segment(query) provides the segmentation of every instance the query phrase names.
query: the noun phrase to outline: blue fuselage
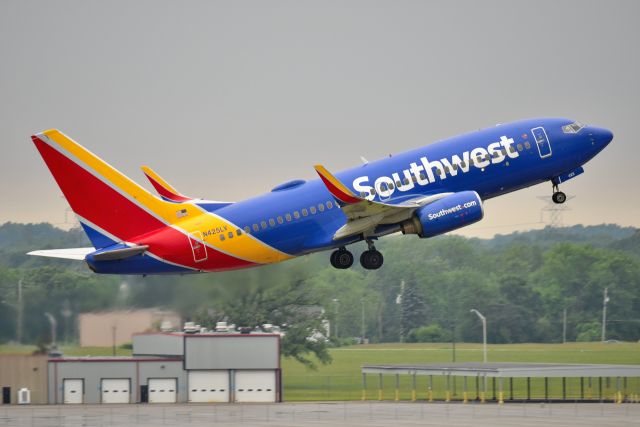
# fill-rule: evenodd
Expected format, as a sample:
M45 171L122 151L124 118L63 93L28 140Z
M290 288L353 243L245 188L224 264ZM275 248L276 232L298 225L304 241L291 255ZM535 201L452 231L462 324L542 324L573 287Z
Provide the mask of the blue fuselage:
M370 200L393 204L417 197L470 190L476 191L484 200L547 181L564 181L599 152L612 140L612 133L606 129L587 126L576 131L566 130L574 121L560 118L526 120L495 126L433 143L420 148L391 156L337 173L336 177L355 193ZM362 240L362 236L354 236L338 241L332 239L336 231L346 223L347 219L321 180L317 179L305 182L295 182L282 188L257 197L216 209L215 213L242 228L247 227L253 236L276 249L292 255L298 255L340 246ZM382 225L375 230L379 236L400 230L398 225Z

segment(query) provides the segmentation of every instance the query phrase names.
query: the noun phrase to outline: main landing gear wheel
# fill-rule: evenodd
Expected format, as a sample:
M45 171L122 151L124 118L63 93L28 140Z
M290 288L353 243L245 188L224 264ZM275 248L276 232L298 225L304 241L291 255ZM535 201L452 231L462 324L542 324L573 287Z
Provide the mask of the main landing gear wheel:
M379 269L383 264L384 259L382 254L378 251L374 249L369 250L365 251L361 254L360 261L362 267L366 269L371 270Z
M341 269L346 269L352 266L354 259L353 254L347 250L343 247L331 253L330 260L331 264L334 268Z
M560 191L556 191L558 192L553 193L552 198L553 202L557 204L562 204L566 201L567 197L566 194Z
M384 260L382 254L378 251L376 249L372 240L371 239L367 239L368 250L364 251L361 255L360 260L362 267L366 269L371 270L379 269L382 265Z

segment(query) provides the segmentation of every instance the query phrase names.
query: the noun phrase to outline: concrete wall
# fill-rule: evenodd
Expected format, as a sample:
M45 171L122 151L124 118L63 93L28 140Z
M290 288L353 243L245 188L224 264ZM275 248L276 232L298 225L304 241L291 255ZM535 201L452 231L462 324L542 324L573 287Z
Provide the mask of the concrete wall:
M226 369L279 369L279 337L275 335L193 335L185 337L185 369L189 370Z
M31 402L35 404L45 404L48 402L47 395L47 356L43 355L31 356L33 355L0 355L0 391L2 387L11 387L11 403L16 404L18 400L17 392L21 388L28 388L31 392ZM0 405L3 403L0 398Z
M49 380L49 402L63 404L64 396L63 379L84 379L84 403L101 403L101 380L105 378L130 378L131 390L131 403L140 402L140 384L147 384L148 378L178 378L178 401L187 402L186 374L182 367L182 361L153 360L145 359L141 360L131 359L110 360L96 358L88 359L54 359L49 362L48 376Z
M79 315L79 338L81 347L97 346L102 347L113 345L115 331L115 344L118 346L125 343L131 342L133 334L149 331L160 324L163 320L168 320L176 327L180 326L180 317L176 312L147 309L149 310L116 311L89 313L83 313Z
M144 356L152 355L171 356L182 356L184 352L184 338L182 335L172 334L159 334L138 334L133 336L133 356L139 355Z

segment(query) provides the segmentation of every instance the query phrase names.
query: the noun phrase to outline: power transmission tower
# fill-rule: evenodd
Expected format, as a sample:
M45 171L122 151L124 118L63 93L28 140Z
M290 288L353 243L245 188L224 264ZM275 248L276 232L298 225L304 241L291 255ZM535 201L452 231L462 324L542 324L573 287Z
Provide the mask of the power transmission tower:
M545 222L544 217L546 212L548 218L546 222L550 227L554 228L563 227L563 213L572 209L567 206L566 202L563 204L558 204L554 203L551 196L538 196L538 199L543 201L547 204L540 210L540 222ZM576 197L574 196L567 196L567 201L568 201Z

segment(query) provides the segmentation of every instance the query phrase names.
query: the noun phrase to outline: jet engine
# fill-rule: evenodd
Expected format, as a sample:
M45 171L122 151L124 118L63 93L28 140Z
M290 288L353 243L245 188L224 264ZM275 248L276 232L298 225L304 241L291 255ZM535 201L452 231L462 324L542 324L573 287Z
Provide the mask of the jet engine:
M464 191L452 194L420 208L416 210L412 218L402 223L401 226L403 234L416 234L422 238L427 238L432 237L452 231L479 221L483 218L483 205L480 196L474 191Z

